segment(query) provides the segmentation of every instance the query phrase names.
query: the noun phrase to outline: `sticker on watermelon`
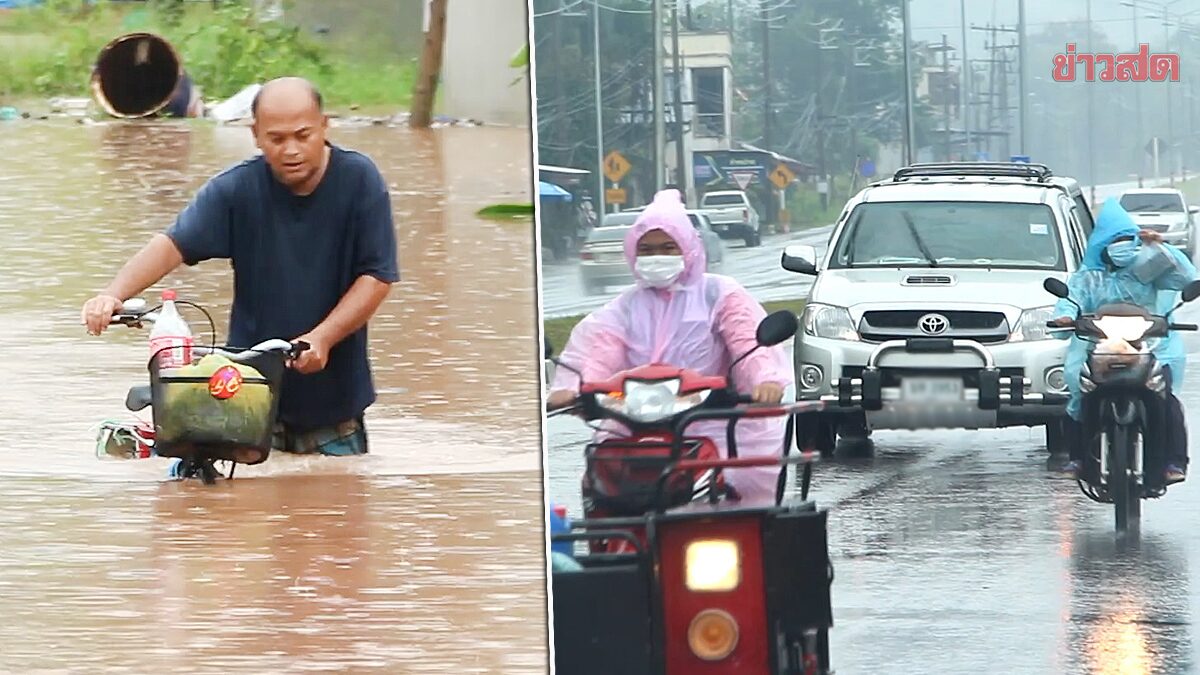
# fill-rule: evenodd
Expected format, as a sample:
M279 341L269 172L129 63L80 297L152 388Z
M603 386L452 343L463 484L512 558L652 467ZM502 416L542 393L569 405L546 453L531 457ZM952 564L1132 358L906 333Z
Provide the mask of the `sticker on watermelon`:
M243 380L242 374L235 366L224 366L217 370L209 379L208 388L210 395L217 399L224 400L231 398L240 391Z

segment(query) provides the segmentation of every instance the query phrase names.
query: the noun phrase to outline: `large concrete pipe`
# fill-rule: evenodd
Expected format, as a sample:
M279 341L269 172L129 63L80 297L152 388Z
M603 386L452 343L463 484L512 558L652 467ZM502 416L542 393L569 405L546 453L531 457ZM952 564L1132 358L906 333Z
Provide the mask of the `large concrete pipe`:
M112 40L100 51L91 77L91 88L96 101L112 116L126 118L146 117L157 113L178 97L191 96L190 86L178 87L185 77L180 58L173 47L165 39L150 33L140 32L122 35Z

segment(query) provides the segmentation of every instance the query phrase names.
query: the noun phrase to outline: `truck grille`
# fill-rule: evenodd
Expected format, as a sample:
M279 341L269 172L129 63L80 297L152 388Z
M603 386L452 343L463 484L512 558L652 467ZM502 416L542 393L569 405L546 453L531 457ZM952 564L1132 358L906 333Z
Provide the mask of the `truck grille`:
M985 343L1005 342L1011 332L1004 314L1000 312L912 310L885 310L865 312L858 330L865 341L881 341L919 337L927 337L931 335L922 331L919 326L921 318L931 314L941 315L949 322L948 330L935 336L976 340Z

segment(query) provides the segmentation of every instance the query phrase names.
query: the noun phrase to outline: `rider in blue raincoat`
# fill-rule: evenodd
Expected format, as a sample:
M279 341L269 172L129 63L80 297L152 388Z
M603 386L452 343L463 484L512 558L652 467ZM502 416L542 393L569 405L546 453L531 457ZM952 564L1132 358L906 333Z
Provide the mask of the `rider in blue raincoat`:
M1087 313L1092 313L1105 304L1119 302L1135 304L1163 316L1177 304L1180 291L1197 276L1197 270L1188 257L1177 248L1164 244L1157 232L1140 230L1116 199L1108 199L1100 210L1080 268L1069 279L1070 297ZM1168 484L1185 480L1188 460L1186 428L1181 404L1174 393L1181 385L1186 364L1186 355L1181 336L1173 331L1154 348L1153 352L1167 373L1168 391L1163 430L1158 436L1165 463L1164 481ZM1065 373L1070 395L1067 407L1070 461L1063 469L1076 476L1082 470L1087 442L1083 434L1084 425L1080 381L1082 368L1087 358L1090 343L1073 336L1065 362ZM1062 326L1070 326L1079 311L1070 301L1061 298L1055 306L1053 321Z

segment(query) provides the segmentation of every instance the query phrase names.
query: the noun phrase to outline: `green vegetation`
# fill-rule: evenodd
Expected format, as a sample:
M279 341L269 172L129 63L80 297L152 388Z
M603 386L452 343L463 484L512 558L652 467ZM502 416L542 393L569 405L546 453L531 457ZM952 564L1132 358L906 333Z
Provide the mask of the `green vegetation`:
M219 4L153 0L142 3L118 3L99 0L88 7L77 0L48 0L44 5L0 14L0 40L7 46L0 58L0 102L54 96L88 96L87 83L96 56L105 44L122 33L148 31L166 38L180 54L186 70L208 100L228 97L248 84L283 75L301 75L316 82L331 108L351 106L407 107L416 71L416 58L398 58L385 50L350 50L321 40L317 35L283 22L258 21L249 0L224 0Z
M1181 190L1187 198L1189 205L1200 204L1200 178L1189 178L1188 180L1176 183L1175 187Z
M532 218L534 214L534 208L532 204L496 204L479 210L476 215L480 217L495 220L501 220L524 219Z
M572 316L547 319L544 323L544 334L554 348L556 354L563 348L575 326L583 319L585 315L576 315ZM784 310L789 310L799 315L803 310L807 300L801 299L777 301L763 303L764 309L769 313Z

